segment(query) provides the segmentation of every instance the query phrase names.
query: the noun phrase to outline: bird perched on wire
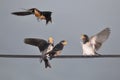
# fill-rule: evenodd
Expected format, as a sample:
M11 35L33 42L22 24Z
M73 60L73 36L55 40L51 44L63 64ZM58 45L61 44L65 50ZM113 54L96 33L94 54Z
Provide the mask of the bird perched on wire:
M98 33L93 36L89 38L86 34L83 34L81 37L82 41L82 45L83 55L101 55L99 54L95 51L99 50L99 49L102 45L108 38L110 34L110 28L106 28L104 29Z
M52 12L50 11L41 11L36 8L32 8L25 11L13 12L12 13L13 15L22 16L24 16L34 14L37 18L37 20L41 19L42 20L46 20L46 24L48 24L48 22L51 22L52 24L52 20L51 16Z
M55 46L51 51L46 54L47 55L50 57L50 61L54 56L58 56L62 53L61 52L66 44L67 44L67 41L65 40L60 41L58 44L55 45Z
M42 53L41 60L40 62L42 62L43 59L45 63L45 68L49 67L50 69L51 67L51 66L47 58L48 58L46 54L47 53L51 51L53 49L54 45L54 41L52 37L49 37L48 41L44 40L45 39L31 38L26 38L24 39L24 43L38 47L41 53Z

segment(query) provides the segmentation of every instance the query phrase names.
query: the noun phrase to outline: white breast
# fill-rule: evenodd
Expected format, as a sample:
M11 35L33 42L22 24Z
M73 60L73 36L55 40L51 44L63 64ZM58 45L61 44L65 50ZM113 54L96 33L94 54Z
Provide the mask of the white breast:
M83 51L83 55L95 55L95 51L90 43L89 42L85 44L82 44Z
M49 52L53 49L53 46L51 45L49 45L48 48L43 51L42 54L45 54Z
M46 53L50 52L53 48L53 46L51 45L49 45L47 51L46 49Z

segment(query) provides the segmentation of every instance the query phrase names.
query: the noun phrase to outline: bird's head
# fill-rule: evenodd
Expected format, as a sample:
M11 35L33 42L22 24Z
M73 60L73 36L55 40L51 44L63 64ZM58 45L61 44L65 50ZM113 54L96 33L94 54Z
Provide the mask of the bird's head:
M53 37L49 37L48 39L48 43L49 43L53 44L54 42L54 41Z
M81 39L83 42L84 43L89 41L89 37L85 34L82 34L81 37Z
M30 8L32 9L28 9L28 11L33 13L36 12L34 11L38 9L35 8Z
M67 41L66 40L62 40L60 43L64 45L64 46L67 45Z

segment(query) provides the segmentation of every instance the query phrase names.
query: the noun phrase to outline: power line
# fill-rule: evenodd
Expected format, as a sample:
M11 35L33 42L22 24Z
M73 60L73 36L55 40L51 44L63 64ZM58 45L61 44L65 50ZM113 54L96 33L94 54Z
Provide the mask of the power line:
M54 57L52 58L57 58L70 59L68 58L72 59L70 58L76 58L74 59L79 58L77 59L82 58L120 58L120 55L116 55L118 54L114 55L97 55L91 56L77 55L62 55ZM42 56L40 55L22 55L8 54L0 54L0 58L40 58Z

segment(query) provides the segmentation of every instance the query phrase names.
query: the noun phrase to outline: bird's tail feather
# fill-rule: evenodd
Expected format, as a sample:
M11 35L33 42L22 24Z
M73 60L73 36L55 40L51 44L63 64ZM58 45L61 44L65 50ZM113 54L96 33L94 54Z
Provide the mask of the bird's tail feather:
M49 18L46 18L46 23L47 25L50 21L52 24L52 20L50 16Z
M50 69L51 67L51 66L48 60L49 59L46 59L44 60L45 64L45 68L49 67Z

